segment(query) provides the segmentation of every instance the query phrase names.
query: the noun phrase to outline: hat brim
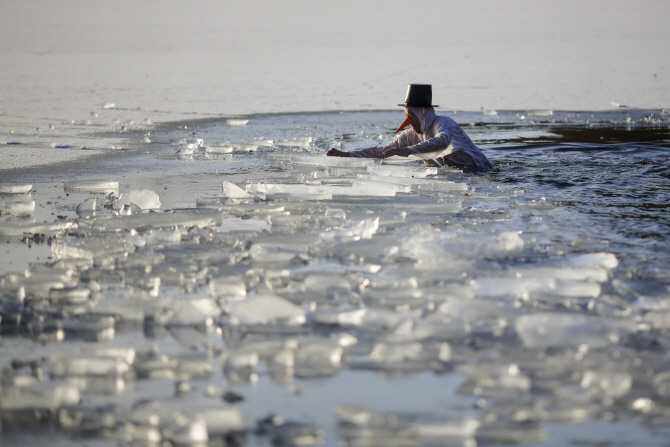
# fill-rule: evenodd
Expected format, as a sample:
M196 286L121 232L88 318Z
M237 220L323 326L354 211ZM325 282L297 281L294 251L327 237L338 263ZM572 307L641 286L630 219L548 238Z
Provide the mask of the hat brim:
M405 107L439 107L439 105L421 106L416 106L404 104L398 104L398 106Z

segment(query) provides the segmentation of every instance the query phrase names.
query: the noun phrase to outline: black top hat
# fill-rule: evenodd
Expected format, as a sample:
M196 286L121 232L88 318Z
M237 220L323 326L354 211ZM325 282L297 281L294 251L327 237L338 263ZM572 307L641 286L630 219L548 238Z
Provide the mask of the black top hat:
M432 100L432 86L428 84L410 84L408 86L405 104L399 104L399 106L408 107L439 107L439 106L431 104Z

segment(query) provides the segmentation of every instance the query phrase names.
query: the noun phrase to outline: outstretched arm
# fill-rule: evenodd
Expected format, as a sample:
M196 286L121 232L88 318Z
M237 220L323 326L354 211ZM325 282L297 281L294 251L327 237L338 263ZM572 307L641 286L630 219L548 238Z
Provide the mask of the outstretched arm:
M410 128L402 133L395 139L387 144L382 146L371 147L347 152L336 149L335 148L329 149L326 155L330 156L376 158L387 158L394 155L407 156L413 152L407 147L409 146L418 143L418 137Z
M326 155L329 156L345 157L349 157L350 156L348 152L342 151L339 150L335 148L332 148L327 151Z

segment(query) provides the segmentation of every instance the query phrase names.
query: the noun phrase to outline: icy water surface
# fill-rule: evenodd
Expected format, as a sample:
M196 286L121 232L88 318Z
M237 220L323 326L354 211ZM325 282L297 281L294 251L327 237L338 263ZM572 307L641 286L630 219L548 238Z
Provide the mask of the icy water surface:
M131 150L92 162L62 165L59 169L4 174L0 186L2 251L0 289L1 444L48 442L58 445L347 445L351 446L554 445L663 445L669 443L670 401L670 261L665 210L669 201L670 133L666 111L562 112L540 111L451 113L495 164L493 172L471 173L414 164L388 165L375 160L330 158L323 155L330 146L348 150L388 142L403 113L380 111L256 116L172 124L137 133L123 144ZM115 135L87 136L107 140Z

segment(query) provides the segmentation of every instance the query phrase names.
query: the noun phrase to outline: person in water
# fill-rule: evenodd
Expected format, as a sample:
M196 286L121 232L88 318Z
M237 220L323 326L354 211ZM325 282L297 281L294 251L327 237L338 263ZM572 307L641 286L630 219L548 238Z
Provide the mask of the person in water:
M434 108L439 106L432 105L432 86L425 84L409 84L405 104L398 104L405 107L406 119L395 132L396 134L409 125L409 129L405 130L387 145L366 148L347 152L332 148L327 151L326 155L344 157L386 158L394 156L406 157L411 156L425 160L428 164L435 164L439 166L449 166L479 170L485 170L492 169L492 164L455 121L449 117L436 115Z

